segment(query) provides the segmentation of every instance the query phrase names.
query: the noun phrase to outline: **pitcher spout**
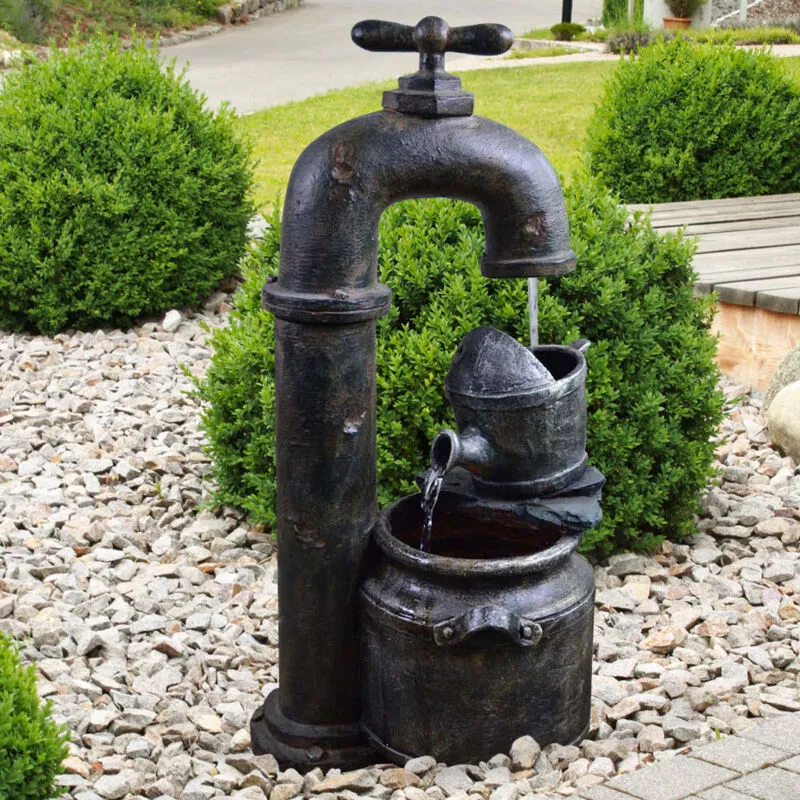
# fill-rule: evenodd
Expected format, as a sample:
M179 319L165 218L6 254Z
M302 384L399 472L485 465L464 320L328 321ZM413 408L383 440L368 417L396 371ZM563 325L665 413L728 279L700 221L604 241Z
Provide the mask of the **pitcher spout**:
M492 446L488 439L475 428L471 428L460 434L450 429L444 429L438 433L432 442L430 460L430 465L437 473L445 475L458 466L466 468L471 472L480 475L491 471L496 459L496 455Z

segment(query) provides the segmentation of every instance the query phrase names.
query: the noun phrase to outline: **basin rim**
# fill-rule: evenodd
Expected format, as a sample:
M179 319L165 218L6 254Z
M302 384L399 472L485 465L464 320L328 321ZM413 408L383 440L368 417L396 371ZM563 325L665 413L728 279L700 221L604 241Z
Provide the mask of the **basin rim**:
M445 576L470 578L475 577L502 578L513 576L525 576L549 571L566 560L577 550L582 533L567 529L553 545L539 552L526 555L491 559L471 559L437 555L421 551L406 544L392 534L390 519L411 504L419 505L421 494L415 494L403 497L389 505L380 512L372 530L372 536L376 545L388 559L415 571ZM487 526L497 523L486 521ZM469 510L464 508L463 513L469 514Z

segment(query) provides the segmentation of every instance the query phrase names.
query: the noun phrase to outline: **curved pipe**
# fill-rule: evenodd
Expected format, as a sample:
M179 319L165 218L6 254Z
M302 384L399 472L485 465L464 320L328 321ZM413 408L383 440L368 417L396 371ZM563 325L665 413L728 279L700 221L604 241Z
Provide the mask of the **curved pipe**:
M492 277L523 277L563 273L575 267L575 256L570 248L568 221L562 191L555 172L538 147L514 131L490 120L475 116L429 119L383 111L356 118L331 129L307 147L294 166L287 191L283 217L279 284L284 291L343 296L350 289L368 289L377 279L378 222L382 213L391 204L407 198L446 196L471 202L481 210L486 232L486 249L482 264L482 274Z

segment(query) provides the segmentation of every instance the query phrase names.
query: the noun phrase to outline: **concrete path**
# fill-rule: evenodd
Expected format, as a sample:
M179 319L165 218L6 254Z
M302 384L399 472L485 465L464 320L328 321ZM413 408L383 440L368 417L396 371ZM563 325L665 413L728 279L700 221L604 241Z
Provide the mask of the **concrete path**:
M695 798L703 800L797 800L800 796L800 712L778 716L744 731L693 750L689 754L672 757L651 766L645 766L634 772L618 776L605 783L585 791L579 796L587 800L686 800Z
M218 35L170 47L164 51L166 58L175 57L179 66L189 64L188 77L193 86L205 93L212 108L227 100L242 114L285 102L301 99L333 89L401 75L415 70L414 54L369 53L351 44L350 33L351 26L360 19L377 18L413 24L426 15L440 15L452 25L497 22L507 25L518 35L533 28L546 27L560 21L561 0L505 0L501 3L487 3L481 0L405 0L401 3L384 0L306 0L301 7L230 29ZM603 0L573 0L573 20L599 19ZM457 53L449 59L460 59Z

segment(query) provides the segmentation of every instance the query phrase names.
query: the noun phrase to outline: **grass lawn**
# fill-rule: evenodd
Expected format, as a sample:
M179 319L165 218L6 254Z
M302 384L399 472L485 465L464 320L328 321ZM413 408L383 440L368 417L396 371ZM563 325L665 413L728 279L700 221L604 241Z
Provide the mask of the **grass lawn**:
M539 146L567 182L581 162L581 151L587 125L606 79L617 65L613 62L582 62L465 72L462 77L464 88L476 94L476 113L499 121L520 132ZM396 86L395 80L331 92L306 100L274 107L240 119L241 126L254 143L255 155L258 161L255 173L255 200L260 207L268 209L285 189L293 164L301 152L311 141L334 125L358 115L380 109L382 90ZM800 82L800 57L780 59L788 72Z
M520 38L543 39L552 40L556 39L550 28L542 28L540 29L533 29L522 34Z
M790 57L781 59L781 62L789 74L794 77L794 79L800 82L800 57Z
M514 49L508 52L504 59L511 60L516 60L566 55L575 53L576 49L564 46L553 45L545 47L535 48L531 50L520 50Z
M462 74L463 87L476 95L476 113L499 121L515 129L536 143L566 180L579 164L581 147L586 127L605 80L616 66L613 62L583 62L466 72ZM272 206L276 196L284 191L293 165L300 153L311 141L331 127L352 117L381 109L381 91L396 86L396 79L333 92L306 100L275 107L241 118L240 124L253 141L257 160L255 197L258 205L265 208Z

